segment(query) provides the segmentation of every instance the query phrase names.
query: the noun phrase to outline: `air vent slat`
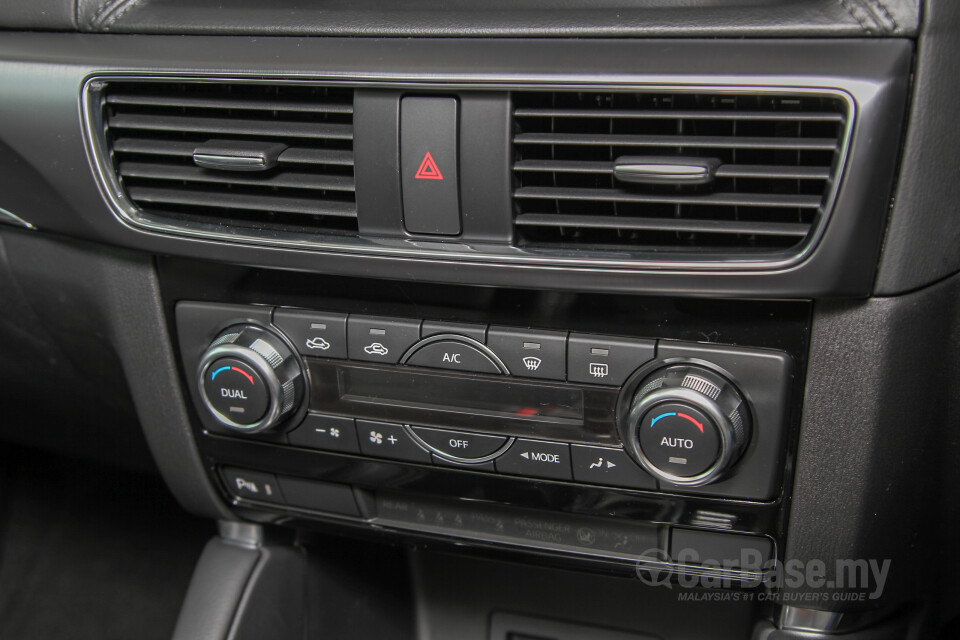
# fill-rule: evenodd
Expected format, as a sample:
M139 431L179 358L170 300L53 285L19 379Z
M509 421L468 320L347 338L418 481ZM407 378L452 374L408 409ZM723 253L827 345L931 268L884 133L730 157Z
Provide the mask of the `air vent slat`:
M849 103L840 95L808 92L654 91L618 89L606 92L574 90L513 92L513 192L515 243L522 247L600 250L628 251L655 261L726 260L740 256L795 255L829 213L842 169L842 153L849 135Z
M701 204L752 207L794 207L816 209L820 206L820 197L816 196L761 194L747 194L715 193L700 195L687 195L672 193L659 195L634 193L621 190L548 188L523 187L514 192L514 198L544 199L548 200L649 203L678 204Z
M174 204L200 207L231 208L269 212L299 214L320 216L356 217L356 206L352 203L327 202L305 198L280 197L230 193L138 187L130 187L128 191L134 200L152 203Z
M655 110L580 109L527 109L521 108L514 111L515 117L568 118L599 118L717 120L775 121L826 122L843 122L843 114L830 112L814 113L778 111L773 112L741 111Z
M766 166L736 165L722 165L715 171L715 178L742 178L775 179L822 180L829 180L831 173L830 167L788 167Z
M173 107L240 110L251 111L276 111L289 112L353 114L353 103L293 101L265 100L224 99L180 96L110 94L107 98L107 104Z
M324 149L294 148L289 148L280 155L278 161L281 164L298 165L296 164L313 165L327 165L350 166L354 166L354 157L352 151L347 151Z
M354 191L354 181L352 176L332 176L286 172L266 177L254 177L228 172L215 172L188 166L127 162L119 164L121 174L128 178L140 178L177 181L260 186L274 188L283 187L287 188L341 191Z
M192 156L194 150L197 146L195 142L172 140L161 140L117 138L112 145L115 153L123 153L170 156Z
M593 146L597 145L630 147L672 147L712 149L717 148L789 150L821 150L834 151L837 147L836 139L812 138L732 137L689 136L618 135L612 134L520 133L513 138L516 144Z
M751 178L827 180L830 176L830 167L790 167L739 165L722 165L715 171L715 176L719 178ZM522 160L515 163L513 167L514 171L580 173L613 174L613 162Z
M298 241L310 234L356 235L358 231L354 174L353 135L353 89L304 83L290 83L162 80L105 82L100 101L108 160L131 208L137 208L151 223L209 234L211 227L231 238L266 236L274 240L278 233L295 234ZM248 154L271 148L273 154L256 170L246 170L227 164L198 167L193 154L198 150L221 149Z
M131 114L114 116L109 122L110 129L128 130L133 129L150 131L181 132L199 132L216 135L262 136L300 138L324 138L346 140L351 140L353 136L352 125L289 121L291 122L234 118L221 118L187 117Z
M172 140L161 140L118 138L114 143L113 147L115 152L135 154L192 157L194 151L198 145L193 142L187 142ZM283 151L278 160L280 164L289 164L353 166L354 162L353 151L329 149L298 148L294 147Z
M542 226L599 229L614 229L713 233L726 234L778 235L804 237L808 231L807 225L796 223L746 222L719 220L700 220L639 218L612 216L594 216L523 214L516 217L516 225L521 226Z

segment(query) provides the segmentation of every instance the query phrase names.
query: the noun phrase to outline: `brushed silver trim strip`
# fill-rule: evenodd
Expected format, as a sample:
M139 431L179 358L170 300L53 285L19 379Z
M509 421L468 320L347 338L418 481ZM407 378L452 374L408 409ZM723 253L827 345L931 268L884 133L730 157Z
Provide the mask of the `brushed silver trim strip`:
M36 227L22 218L5 209L0 208L0 222L15 226L26 228L32 230L36 230Z

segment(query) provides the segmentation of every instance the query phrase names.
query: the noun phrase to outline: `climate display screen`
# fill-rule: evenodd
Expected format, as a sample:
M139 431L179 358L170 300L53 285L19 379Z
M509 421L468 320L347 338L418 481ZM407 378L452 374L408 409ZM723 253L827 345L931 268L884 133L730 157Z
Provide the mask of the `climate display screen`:
M584 412L583 393L577 389L519 383L516 379L493 380L487 379L467 379L428 373L342 368L339 373L340 400L350 403L365 403L415 409L464 412L494 417L535 421L582 423Z

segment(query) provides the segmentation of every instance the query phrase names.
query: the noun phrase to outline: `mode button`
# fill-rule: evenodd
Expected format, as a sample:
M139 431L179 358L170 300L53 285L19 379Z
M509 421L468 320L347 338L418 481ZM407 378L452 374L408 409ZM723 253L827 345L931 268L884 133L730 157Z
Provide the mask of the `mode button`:
M571 480L572 476L569 446L564 443L548 442L522 439L518 439L510 449L496 460L496 468L498 472L506 474L562 480Z

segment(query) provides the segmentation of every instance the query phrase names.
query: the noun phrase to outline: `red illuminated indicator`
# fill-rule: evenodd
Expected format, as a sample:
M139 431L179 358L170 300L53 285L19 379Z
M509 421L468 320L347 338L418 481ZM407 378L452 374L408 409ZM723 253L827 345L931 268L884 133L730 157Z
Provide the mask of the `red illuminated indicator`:
M428 151L425 155L415 175L415 179L436 180L444 180L443 176L431 153Z
M533 416L538 415L538 410L530 407L526 407L516 411L516 415L521 416Z
M237 367L234 366L230 369L241 374L247 378L251 384L254 384L254 380L253 376L248 373Z
M701 433L705 431L702 423L697 421L692 417L686 414L682 413L677 413L677 416L688 420L698 427Z

